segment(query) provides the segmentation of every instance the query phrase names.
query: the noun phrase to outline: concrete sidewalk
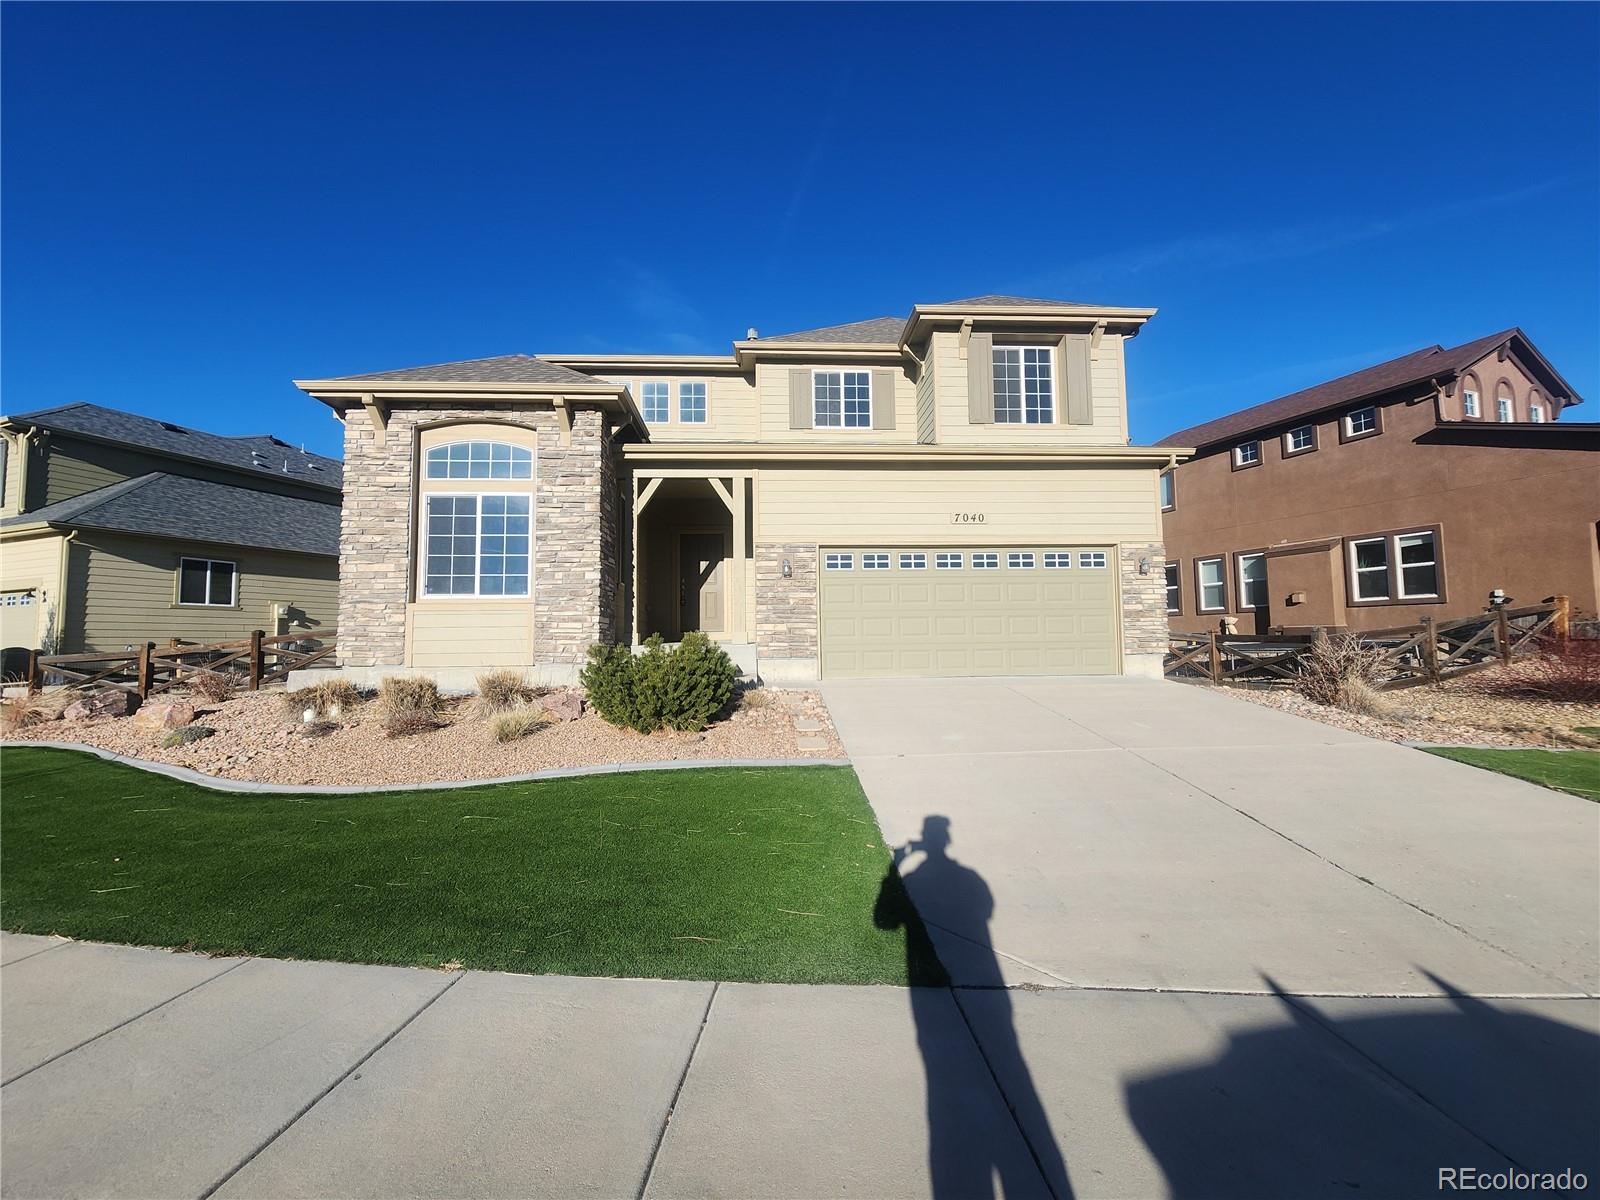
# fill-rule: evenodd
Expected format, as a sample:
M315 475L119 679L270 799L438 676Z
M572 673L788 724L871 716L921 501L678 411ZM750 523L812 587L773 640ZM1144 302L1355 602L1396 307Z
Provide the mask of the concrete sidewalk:
M1065 989L1047 991L745 985L435 972L336 964L214 958L0 934L6 1084L0 1091L0 1190L6 1197L437 1197L988 1196L991 1176L1012 1196L1143 1197L1167 1193L1254 1196L1412 1195L1435 1190L1438 1167L1581 1169L1600 1180L1593 1147L1600 1059L1600 1004L1589 1000L1479 1001L1464 997L1343 1000Z

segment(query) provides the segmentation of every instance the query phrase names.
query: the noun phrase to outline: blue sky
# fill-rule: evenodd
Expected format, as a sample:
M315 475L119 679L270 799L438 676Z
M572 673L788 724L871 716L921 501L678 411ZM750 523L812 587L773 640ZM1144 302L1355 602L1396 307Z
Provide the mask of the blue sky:
M1161 308L1128 354L1133 433L1139 441L1422 346L1521 325L1600 415L1600 6L1585 4L1002 6L113 5L6 4L3 9L3 400L7 413L84 399L229 433L270 432L337 454L337 424L289 380L512 352L722 351L750 325L771 333L907 311L911 305L993 291Z

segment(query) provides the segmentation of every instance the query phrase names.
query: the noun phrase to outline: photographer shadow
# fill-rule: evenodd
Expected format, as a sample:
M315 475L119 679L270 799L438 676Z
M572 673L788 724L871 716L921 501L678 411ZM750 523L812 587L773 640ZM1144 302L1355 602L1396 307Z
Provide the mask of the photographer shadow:
M979 872L949 856L949 818L929 815L924 821L921 838L896 848L874 906L874 924L882 930L903 930L910 1003L925 1072L931 1189L936 1200L967 1200L996 1196L995 1183L1007 1199L1044 1195L1066 1200L1073 1195L1064 1162L1021 1049L1001 968L987 936L995 899ZM944 926L983 933L981 940L962 938L960 985L957 989L939 956L926 922L911 899L912 892L930 899ZM1003 1125L986 1131L974 1116L975 1080L994 1086L1009 1113ZM993 989L981 1036L961 1006L960 988ZM925 857L912 871L902 877L901 864L919 850ZM974 1044L983 1061L973 1062Z

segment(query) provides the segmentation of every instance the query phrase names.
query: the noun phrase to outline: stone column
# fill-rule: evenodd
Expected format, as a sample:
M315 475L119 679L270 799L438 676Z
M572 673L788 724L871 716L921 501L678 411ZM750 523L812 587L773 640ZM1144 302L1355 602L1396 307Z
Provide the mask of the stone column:
M1163 661L1168 647L1168 620L1165 601L1164 546L1162 542L1125 543L1120 547L1119 566L1121 591L1124 675L1161 678ZM1148 574L1140 575L1137 566L1142 558L1148 560Z
M774 682L814 680L818 677L818 554L816 545L788 544L757 544L755 548L756 638L761 678ZM781 569L786 558L791 566L791 576L785 579Z

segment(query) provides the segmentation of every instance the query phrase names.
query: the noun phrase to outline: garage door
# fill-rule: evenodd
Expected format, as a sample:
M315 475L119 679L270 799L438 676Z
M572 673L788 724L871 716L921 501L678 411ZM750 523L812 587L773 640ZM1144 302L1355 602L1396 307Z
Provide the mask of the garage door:
M30 589L0 592L0 648L9 647L36 648L38 644L38 610L35 592Z
M1116 612L1118 599L1114 548L1089 546L902 548L891 546L863 548L822 547L820 579L820 669L824 678L883 675L948 676L1055 674L1112 674L1118 670Z

